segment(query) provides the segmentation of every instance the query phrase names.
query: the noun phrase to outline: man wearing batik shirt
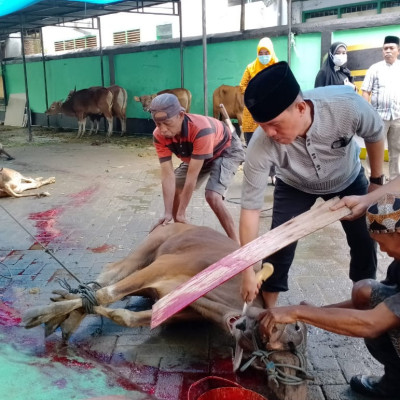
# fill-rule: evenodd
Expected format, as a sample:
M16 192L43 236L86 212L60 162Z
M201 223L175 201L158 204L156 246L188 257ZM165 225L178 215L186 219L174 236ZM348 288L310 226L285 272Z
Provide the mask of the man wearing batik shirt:
M186 211L194 190L209 176L205 189L205 198L217 217L228 236L234 240L239 242L233 218L224 204L224 196L239 166L244 160L244 150L238 137L232 133L224 123L213 118L192 114L185 113L176 96L169 94L163 94L154 98L150 106L150 111L156 127L153 133L154 143L160 163L163 195L165 208L163 217L158 221L157 225L163 225L172 221L186 223ZM172 161L172 153L183 161L174 172Z
M372 356L384 366L384 373L383 377L362 375L353 376L350 381L350 387L356 392L368 397L380 399L399 399L400 371L400 194L387 193L374 204L368 208L366 215L367 226L372 238L377 241L381 249L394 259L388 268L386 278L381 282L370 279L362 280L354 284L350 300L341 303L318 307L305 303L293 306L270 308L262 315L260 323L260 331L262 336L267 338L271 346L274 341L274 326L281 323L288 324L300 321L338 334L364 338L367 347ZM358 218L365 208L363 205L370 204L370 200L385 189L400 192L400 177L379 189L364 196L345 196L333 210L345 205L352 209L352 215L348 218Z

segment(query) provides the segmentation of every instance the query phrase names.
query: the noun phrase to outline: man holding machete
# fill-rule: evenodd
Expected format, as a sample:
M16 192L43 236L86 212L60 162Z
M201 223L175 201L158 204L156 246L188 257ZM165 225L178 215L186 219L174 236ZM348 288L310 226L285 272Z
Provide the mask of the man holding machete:
M271 230L310 209L319 197L327 200L336 196L362 195L377 188L382 184L384 147L381 118L368 102L346 86L331 86L314 89L302 94L298 83L286 62L279 62L260 72L250 81L244 96L246 106L259 126L255 132L247 150L245 160L239 233L242 246L258 237L260 211L263 205L270 167L275 164L277 178L274 193L273 214ZM341 221L350 249L350 279L354 282L367 278L375 278L377 264L376 245L369 236L364 217L350 221ZM275 267L274 273L261 287L265 308L275 306L279 292L288 290L288 272L294 258L296 242L264 259ZM242 273L241 295L246 302L252 301L260 290L251 266ZM368 182L359 158L360 149L353 137L356 134L364 139L371 164L371 176Z
M367 225L372 238L378 242L382 251L394 258L393 262L389 265L386 278L381 282L370 279L363 280L356 283L353 288L350 300L341 303L318 307L305 303L293 306L270 308L260 317L260 328L261 334L269 338L269 342L274 341L273 333L275 324L295 323L301 321L338 334L364 338L366 346L374 358L384 365L384 373L383 377L360 375L353 376L350 381L350 387L355 391L368 397L380 399L399 399L400 363L400 176L386 185L375 191L363 196L351 196L345 197L331 209L335 210L345 205L352 210L352 214L344 219L353 219L363 215L371 202L376 202L368 208L366 216ZM388 193L381 197L384 192Z

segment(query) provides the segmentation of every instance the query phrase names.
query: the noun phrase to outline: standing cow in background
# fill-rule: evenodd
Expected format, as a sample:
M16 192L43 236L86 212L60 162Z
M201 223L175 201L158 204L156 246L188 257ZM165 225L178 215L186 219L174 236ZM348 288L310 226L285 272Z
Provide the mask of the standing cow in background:
M120 86L116 85L111 86L106 88L113 94L112 110L112 116L120 120L121 128L121 137L126 133L126 117L127 97L127 93L125 89ZM102 114L88 114L89 118L91 122L91 127L88 135L91 135L94 129L94 133L97 134L99 128L99 124L100 120L103 116Z
M70 116L75 116L78 120L78 138L84 136L86 125L86 117L91 114L103 114L108 122L108 128L107 137L112 136L112 125L113 119L112 115L113 93L109 90L103 87L91 87L93 88L84 89L77 91L75 90L70 92L67 98L64 102L60 101L53 102L46 112L46 115L54 115L60 113Z
M174 89L167 89L163 90L151 95L134 96L134 100L141 103L144 111L149 112L150 103L156 96L161 94L168 93L174 94L178 99L182 107L184 107L186 112L189 113L191 104L192 96L190 91L184 88L176 88Z
M242 130L242 120L244 104L244 99L239 86L220 85L213 93L213 117L217 119L222 119L220 113L220 104L223 104L227 112L230 119L237 119L240 128L239 137L244 136L240 134Z

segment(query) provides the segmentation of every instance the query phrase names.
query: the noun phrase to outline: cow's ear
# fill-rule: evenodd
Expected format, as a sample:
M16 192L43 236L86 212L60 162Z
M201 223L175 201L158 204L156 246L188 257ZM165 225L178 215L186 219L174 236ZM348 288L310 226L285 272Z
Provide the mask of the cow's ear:
M140 102L140 97L136 96L134 96L134 100L138 102Z

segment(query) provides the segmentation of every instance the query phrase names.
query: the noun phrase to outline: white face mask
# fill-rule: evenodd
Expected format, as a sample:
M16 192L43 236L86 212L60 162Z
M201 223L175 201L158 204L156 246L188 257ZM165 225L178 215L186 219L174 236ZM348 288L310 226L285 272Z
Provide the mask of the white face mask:
M347 54L336 54L334 55L333 56L333 61L334 63L337 67L341 67L343 65L347 62Z
M271 59L271 55L259 55L258 58L261 64L265 65L269 63Z

